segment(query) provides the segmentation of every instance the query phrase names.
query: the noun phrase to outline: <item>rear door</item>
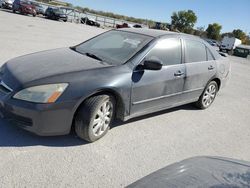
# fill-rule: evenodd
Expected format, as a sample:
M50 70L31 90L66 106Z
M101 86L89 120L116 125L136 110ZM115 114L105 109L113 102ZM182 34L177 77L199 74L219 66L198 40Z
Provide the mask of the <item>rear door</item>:
M184 87L184 93L183 97L188 101L198 99L208 82L216 73L216 63L214 59L214 58L209 50L205 45L205 44L198 40L186 39L185 40L185 57L186 73L186 77Z
M185 64L182 63L182 44L180 38L168 38L159 40L153 48L149 52L144 59L155 59L162 62L163 66L161 70L134 70L132 78L131 109L131 115L141 114L154 111L165 108L174 104L180 102L181 94L183 90L185 73Z

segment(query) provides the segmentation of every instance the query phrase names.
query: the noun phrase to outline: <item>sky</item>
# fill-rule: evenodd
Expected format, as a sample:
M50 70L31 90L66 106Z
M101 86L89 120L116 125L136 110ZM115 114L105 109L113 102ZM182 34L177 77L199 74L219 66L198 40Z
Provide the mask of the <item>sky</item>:
M76 5L93 9L111 12L128 16L132 16L138 18L151 19L157 21L171 23L171 16L174 11L186 10L190 9L194 11L198 18L195 28L200 26L207 28L208 24L217 22L222 25L222 32L230 32L234 29L240 29L249 34L250 30L250 0L183 0L118 0L65 0L63 1L71 3L76 6Z

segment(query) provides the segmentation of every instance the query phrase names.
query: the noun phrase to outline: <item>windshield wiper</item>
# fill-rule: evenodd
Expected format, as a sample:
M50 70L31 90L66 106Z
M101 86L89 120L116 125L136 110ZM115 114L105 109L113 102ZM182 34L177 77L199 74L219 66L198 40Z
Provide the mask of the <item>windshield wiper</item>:
M102 59L94 54L88 52L84 53L83 53L79 51L77 51L75 46L71 47L70 48L70 49L83 55L85 55L89 57L93 58L100 61L104 61Z
M88 52L84 54L87 56L93 58L97 60L102 61L102 59L94 54Z
M68 48L72 49L70 50L76 51L76 47L74 46Z

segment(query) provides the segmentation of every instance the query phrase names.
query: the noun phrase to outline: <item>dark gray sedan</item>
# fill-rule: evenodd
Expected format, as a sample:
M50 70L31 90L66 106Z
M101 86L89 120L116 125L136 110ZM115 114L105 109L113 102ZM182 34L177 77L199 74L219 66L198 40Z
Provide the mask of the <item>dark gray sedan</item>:
M39 135L61 135L68 134L73 126L79 138L92 142L97 140L106 134L110 127L114 118L118 118L125 121L131 118L173 107L189 103L195 103L197 107L204 109L209 107L213 102L217 93L225 84L229 77L230 67L228 60L215 51L207 42L193 36L177 33L146 29L124 29L109 31L73 47L51 50L27 55L10 60L0 68L0 116L25 129Z

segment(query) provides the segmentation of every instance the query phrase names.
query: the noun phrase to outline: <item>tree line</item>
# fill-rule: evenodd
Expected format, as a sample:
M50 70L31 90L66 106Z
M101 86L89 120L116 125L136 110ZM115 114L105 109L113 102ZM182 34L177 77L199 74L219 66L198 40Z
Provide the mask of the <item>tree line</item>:
M199 36L205 38L207 38L215 40L220 40L225 36L234 37L240 39L244 45L245 44L250 45L250 36L240 29L235 29L231 32L223 33L221 33L222 25L218 24L220 23L215 23L209 24L207 28L203 27L198 27L194 30L194 26L197 21L197 17L193 11L191 10L184 11L186 10L182 11L174 12L171 17L171 24L172 30L178 31L182 32Z
M240 29L235 29L231 32L223 33L221 33L222 27L223 26L218 23L212 23L207 26L207 28L203 27L200 27L194 28L194 26L198 19L195 13L191 10L181 10L183 11L173 12L173 13L171 17L171 24L165 23L161 23L160 29L168 29L172 31L181 32L194 35L199 36L203 38L207 38L215 40L220 40L225 36L233 37L237 38L241 40L243 44L247 44L250 45L250 36ZM140 18L136 18L112 13L113 12L108 12L93 10L94 9L84 8L79 6L75 6L75 7L71 4L66 2L66 6L76 9L80 12L84 13L86 12L95 14L116 19L123 20L136 23L148 25L151 28L155 28L158 23L152 20L149 20ZM51 3L51 0L36 0L38 1L46 3Z

